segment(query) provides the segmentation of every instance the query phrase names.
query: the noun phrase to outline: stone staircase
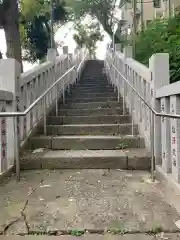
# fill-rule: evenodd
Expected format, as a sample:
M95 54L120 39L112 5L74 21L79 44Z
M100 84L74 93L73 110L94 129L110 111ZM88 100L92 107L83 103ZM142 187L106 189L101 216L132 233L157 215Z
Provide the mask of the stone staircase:
M121 97L118 104L117 95L112 86L108 84L107 76L104 71L104 61L89 60L86 65L82 76L78 84L73 87L70 94L66 94L65 103L59 102L59 116L55 116L55 110L47 117L47 136L43 136L43 128L39 127L36 135L31 138L28 145L29 150L25 152L21 160L21 169L84 169L88 168L97 169L107 169L150 170L150 157L145 149L144 140L138 134L138 129L136 125L134 127L135 136L132 136L132 129L131 116L127 113L123 116L122 107L123 101Z

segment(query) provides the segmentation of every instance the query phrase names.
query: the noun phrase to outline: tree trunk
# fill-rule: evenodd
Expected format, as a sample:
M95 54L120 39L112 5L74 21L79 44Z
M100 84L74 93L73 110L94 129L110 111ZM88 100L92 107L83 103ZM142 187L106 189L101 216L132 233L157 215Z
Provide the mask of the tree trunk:
M50 41L51 35L51 29L47 20L44 20L44 23L46 27L48 33L49 39ZM54 39L54 35L53 37L53 47L56 51L56 54L59 55L56 44Z
M21 48L20 36L19 27L19 16L18 5L16 0L6 0L6 9L5 9L3 26L5 33L7 49L7 53L6 54L7 58L13 58L17 60L21 65L22 72L23 70L22 63Z
M109 33L109 35L111 38L112 40L113 36L113 32L111 26L108 24L106 19L102 19L97 16L99 15L96 16L99 21L102 25L104 29L104 30L108 35ZM117 33L116 33L114 37L115 43L116 45L116 43L120 43L121 41L121 40Z

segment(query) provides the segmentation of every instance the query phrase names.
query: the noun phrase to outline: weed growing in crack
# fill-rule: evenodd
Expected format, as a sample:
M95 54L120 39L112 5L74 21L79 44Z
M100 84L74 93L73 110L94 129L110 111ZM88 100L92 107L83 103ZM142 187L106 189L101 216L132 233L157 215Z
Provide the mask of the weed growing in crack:
M109 229L108 232L108 233L116 235L120 234L118 235L125 235L123 234L127 233L127 229L126 229L122 226L123 227Z
M120 150L127 149L128 148L128 144L124 143L119 143L121 144L117 144L119 145L115 148L118 149L122 149Z
M70 235L75 236L81 236L85 234L85 231L84 230L80 230L74 229L73 231L72 229L69 233Z
M163 232L163 228L161 226L157 225L154 226L150 229L149 234L151 234L155 235L159 233Z

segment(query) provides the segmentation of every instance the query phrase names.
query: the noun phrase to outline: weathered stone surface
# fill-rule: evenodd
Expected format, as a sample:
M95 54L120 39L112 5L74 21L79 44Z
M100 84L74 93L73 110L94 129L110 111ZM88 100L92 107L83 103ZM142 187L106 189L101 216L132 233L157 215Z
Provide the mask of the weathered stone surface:
M128 169L131 170L150 170L151 164L151 158L150 153L149 155L145 149L138 150L140 149L130 149L132 150L127 152L128 158Z
M164 173L161 166L157 165L156 168L156 178L162 183L158 185L157 186L157 191L161 193L161 196L165 198L169 203L170 204L180 213L180 187L179 183L178 183L173 179L172 174L168 173Z
M131 123L129 124L83 124L59 125L48 125L47 128L47 134L50 135L115 135L130 135L132 132L132 125ZM134 133L137 134L138 132L138 128L136 124L134 127ZM41 128L39 128L39 133L42 134L44 130L43 127Z
M164 199L157 190L157 182L152 183L148 173L134 171L134 169L149 170L150 164L150 159L144 147L144 140L138 136L130 136L132 128L130 115L122 115L122 97L119 104L115 101L109 101L108 92L110 97L117 97L116 92L113 96L113 88L103 83L108 82L105 76L100 74L102 78L99 78L99 71L89 79L85 79L75 87L75 95L65 96L69 103L63 106L59 101L59 112L63 115L57 117L51 116L47 118L48 125L47 130L51 136L37 136L31 139L31 148L36 149L33 153L29 151L21 160L21 169L35 169L32 171L22 172L22 181L16 184L13 178L5 188L0 188L0 208L4 210L0 214L0 224L3 230L4 221L10 221L12 216L8 213L15 201L22 205L29 199L25 210L26 218L29 227L28 231L36 233L48 233L52 232L59 233L64 230L67 234L68 230L87 229L92 233L103 233L109 229L111 234L118 232L141 233L140 235L130 235L137 239L146 239L144 233L160 231L178 231L175 222L180 219L176 211L166 203ZM18 225L13 225L13 232L19 233L20 229ZM8 205L4 197L8 192L9 199ZM28 192L32 189L36 189L29 197ZM122 239L129 240L129 235L124 235ZM102 81L102 85L96 83L95 79ZM41 152L38 148L51 148L51 150L43 149ZM148 240L155 238L146 234ZM77 88L82 96L78 96ZM98 88L100 94L96 96ZM137 133L137 126L135 126L135 133ZM124 134L125 136L120 136L116 134ZM35 170L36 169L49 169L47 170ZM103 237L109 238L107 234ZM133 169L128 171L123 169Z
M21 169L57 169L114 169L118 168L122 169L126 169L128 168L127 161L127 156L126 152L119 150L105 150L107 151L99 150L94 151L88 150L72 150L68 151L49 151L43 154L36 154L29 155L25 158L28 160L21 162Z
M59 116L87 116L91 115L95 116L110 115L122 115L123 111L123 109L119 107L115 107L113 108L97 108L89 109L91 108L87 109L75 109L71 108L67 109L60 109L59 114Z
M120 136L91 136L80 136L76 135L78 136L64 136L52 137L52 144L51 148L54 149L69 150L67 149L78 150L84 150L88 149L95 150L103 149L105 150L129 148L144 148L144 140L138 136L129 136L127 135L122 137Z
M36 136L38 137L33 137L29 140L29 144L28 145L29 149L33 149L44 148L51 149L52 147L52 137L50 136Z
M91 229L97 231L98 229L105 230L110 229L112 233L114 230L134 232L142 232L159 229L163 231L178 231L175 223L180 217L175 210L166 203L164 199L157 190L157 186L158 182L152 183L149 179L149 174L145 172L131 171L122 171L118 169L109 171L105 170L44 170L21 172L21 180L18 184L13 176L9 182L0 185L0 229L3 230L5 224L18 216L28 198L28 203L25 210L26 217L31 231L43 232L72 229ZM19 225L13 225L13 233L18 233L19 229ZM33 189L35 190L29 197L28 194Z
M36 153L26 152L21 160L21 169L25 170L40 169L118 169L145 170L150 170L150 166L151 160L147 153L145 149L135 149L113 150L73 150L59 151L61 150L53 151L44 150L42 153Z
M100 98L98 97L107 97L107 96L111 97L115 97L119 96L116 94L118 93L113 91L109 92L98 92L96 93L92 92L86 93L88 92L80 92L80 94L77 90L77 92L72 91L74 92L70 95L68 96L74 98L78 97L76 98L81 98L88 97L88 98L92 97L92 98L96 97ZM121 99L122 101L122 98Z
M128 115L102 115L100 116L64 116L63 119L63 124L97 124L108 124L125 123L129 123L131 121L131 117ZM52 120L55 121L55 118Z
M34 240L34 239L41 240L72 240L76 239L87 240L179 240L180 238L180 234L172 233L170 234L158 234L154 236L155 235L141 234L130 234L114 236L109 234L103 235L91 234L93 235L88 234L79 237L64 235L66 236L49 236L45 235L39 236L21 236L21 239ZM1 237L2 240L15 240L18 238L14 236L7 236L5 237Z
M83 103L98 102L104 102L113 101L117 101L117 97L116 96L112 97L111 96L108 96L104 97L85 97L79 98L81 97L75 98L69 97L65 99L66 103L72 103L70 102L77 103Z
M65 108L65 109L70 108L81 109L79 108L83 109L87 109L89 108L91 109L100 107L98 108L106 108L117 107L121 107L122 105L116 101L109 101L107 102L97 102L81 103L71 103L67 104L69 103L60 106L61 109Z

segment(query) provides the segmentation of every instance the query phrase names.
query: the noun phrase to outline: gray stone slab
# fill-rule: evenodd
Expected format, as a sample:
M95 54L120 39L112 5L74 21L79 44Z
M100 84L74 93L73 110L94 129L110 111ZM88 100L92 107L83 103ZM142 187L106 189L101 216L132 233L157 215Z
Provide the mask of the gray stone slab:
M13 93L8 91L0 90L0 100L3 101L12 101L13 99Z
M70 103L68 104L60 105L60 109L66 108L65 109L69 108L73 108L77 109L81 108L82 109L86 109L90 108L91 109L100 107L98 108L108 108L117 107L121 107L121 104L116 101L112 102L113 101L109 102L111 101L107 102L99 102L83 103Z
M91 115L93 116L64 116L63 119L63 124L111 124L124 123L128 123L132 120L131 119L130 115L107 115L95 116ZM55 119L52 119L53 125L56 120L57 123L57 119L53 118Z
M21 181L17 183L14 176L8 181L0 185L0 231L3 231L5 225L13 219L18 217L28 198L28 203L25 209L26 218L29 225L30 231L41 232L58 231L72 229L90 229L96 231L99 229L104 230L110 229L111 231L118 230L134 232L143 232L159 228L163 231L178 231L175 223L180 217L177 213L174 208L167 204L165 200L157 190L157 182L152 183L149 179L150 175L146 172L112 170L109 172L106 170L94 170L51 170L25 171L21 172ZM13 226L13 233L19 233L21 228L23 232L23 222ZM12 234L12 227L7 230L7 234ZM34 192L30 194L33 188Z
M122 115L123 113L123 109L119 107L120 108L102 108L86 109L60 109L59 111L59 115L62 116L87 116L91 115L95 116L110 115Z
M101 87L99 88L103 87L108 88L106 87L112 88L112 86L108 84L106 83L108 82L104 83L98 83L96 84L92 82L93 83L81 83L77 84L77 88L82 87L89 87L87 88L95 87L93 88L97 87Z
M47 126L47 134L50 135L130 135L132 132L132 125L131 123L129 124L92 124L68 125L53 125ZM135 134L139 133L138 132L138 126L136 125L135 124L134 129ZM40 129L39 127L39 133L43 133L44 130L42 126Z
M77 88L78 89L74 88L72 89L72 93L76 94L77 93L81 94L88 93L86 94L91 93L97 94L101 92L105 94L106 92L106 94L110 93L114 93L115 92L113 88L106 88L102 89L95 87L97 88L88 89L90 88L79 88L81 87Z
M53 125L51 124L55 125L53 124L58 125L64 124L63 123L63 117L61 116L55 116L55 113L54 116L48 116L47 119L47 124L49 125Z
M40 240L79 240L77 239L84 240L179 240L180 238L180 234L176 233L163 234L163 236L162 233L160 234L155 235L157 236L145 234L130 234L120 235L114 236L110 234L101 235L93 234L86 234L83 236L77 237L68 235L54 236L49 236L45 235L39 236L15 236L1 236L0 239L5 240L9 239L10 240L22 239L29 240L35 239Z
M58 135L106 135L119 134L119 125L117 124L109 124L105 125L105 124L84 125L80 124L82 125L66 125L58 126L57 129Z
M78 88L71 90L74 92L78 91L81 92L95 92L97 93L102 92L106 93L104 92L111 92L115 90L111 87L102 87L104 86L97 87L99 86L95 87L97 86L88 87L82 86L81 86L77 87Z
M72 103L70 102L77 103L84 103L99 102L104 102L104 103L112 101L117 101L117 99L118 101L117 96L111 97L112 96L100 97L84 97L80 98L79 96L78 98L72 97L74 98L67 96L69 97L65 98L65 103ZM121 101L122 103L122 100Z
M28 148L31 149L46 148L51 149L52 147L52 137L50 136L37 136L30 138L28 145Z
M46 150L44 149L42 153L38 153L25 152L21 160L21 169L31 170L32 169L79 169L100 169L98 168L105 169L127 169L146 170L150 170L150 159L148 154L145 149L136 149L114 150L67 150L63 151L59 150L55 151ZM129 157L132 164L133 164L133 169L129 163ZM132 156L134 156L134 164L133 161Z
M161 196L167 199L168 203L171 205L180 213L180 184L174 180L172 173L165 173L161 166L160 165L156 165L156 179L160 181L161 183L161 185L157 186L157 191L161 193Z
M52 149L57 149L66 150L70 149L75 150L84 150L88 149L95 150L103 149L108 150L114 149L129 148L144 148L144 139L141 138L137 136L122 136L124 137L116 136L58 136L52 138Z
M128 150L127 149L126 153L128 157L128 169L131 170L150 170L151 166L151 158L150 154L145 150L147 149L131 149L130 151Z
M111 97L116 97L118 96L117 92L112 92L114 91L110 92L107 92L109 93L105 92L99 93L100 92L93 93L95 92L88 92L90 93L84 92L81 93L77 92L72 92L72 94L68 96L70 97L74 98L73 97L77 98L77 97L79 98L86 97L90 98L91 96L92 98L96 97L100 98L98 97L108 97L106 96Z
M122 151L102 151L102 150L91 152L93 151L84 150L86 151L59 151L49 152L44 155L41 162L41 165L43 169L109 169L117 169L115 168L127 169L127 158L126 154Z

